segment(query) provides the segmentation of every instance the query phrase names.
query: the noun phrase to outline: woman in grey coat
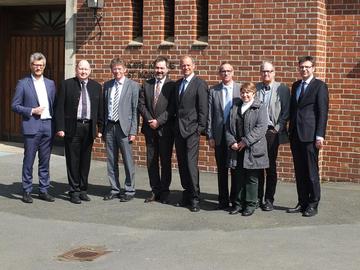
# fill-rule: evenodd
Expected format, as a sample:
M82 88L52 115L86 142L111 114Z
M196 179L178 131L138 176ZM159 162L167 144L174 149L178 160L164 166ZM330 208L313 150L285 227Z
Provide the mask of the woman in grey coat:
M267 150L267 145L265 136L268 126L268 120L266 107L255 97L256 91L256 86L252 83L244 83L240 90L240 96L241 100L234 104L231 110L226 127L226 138L229 149L228 165L233 171L236 184L235 189L236 193L236 199L230 211L231 215L242 213L242 216L249 216L253 214L256 208L258 187L258 179L260 170L268 167L269 165Z

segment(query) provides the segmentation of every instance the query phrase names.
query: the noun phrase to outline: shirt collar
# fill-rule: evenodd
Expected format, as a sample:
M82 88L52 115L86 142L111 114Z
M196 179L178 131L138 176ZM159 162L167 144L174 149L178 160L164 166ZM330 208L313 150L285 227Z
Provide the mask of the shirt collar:
M308 85L314 77L313 75L311 76L306 80L305 81L306 84ZM304 80L301 81L304 82Z
M234 81L230 82L230 84L226 85L223 83L222 84L222 88L233 89L234 82L232 82Z
M125 76L123 76L120 80L116 80L115 78L115 82L120 83L122 85L123 85L125 80Z
M191 80L195 75L195 73L190 74L188 77L184 78L186 77L183 78L188 82L192 81Z
M32 73L31 76L31 77L33 81L44 81L44 78L42 74L41 77L38 79L36 79L33 75Z

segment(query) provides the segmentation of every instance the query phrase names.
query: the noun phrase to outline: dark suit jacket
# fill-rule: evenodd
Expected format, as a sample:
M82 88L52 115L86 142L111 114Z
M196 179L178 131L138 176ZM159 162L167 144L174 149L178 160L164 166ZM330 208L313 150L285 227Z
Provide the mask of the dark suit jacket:
M206 82L195 75L188 84L185 92L179 97L179 90L183 79L179 79L176 83L175 99L176 99L176 112L175 131L177 135L180 131L180 134L184 139L196 132L200 134L205 132L207 119L208 109L208 87Z
M22 116L22 130L24 135L32 135L37 133L41 125L40 116L38 115L31 115L31 109L40 106L38 98L33 81L31 75L29 75L22 79L17 83L14 96L12 102L12 110ZM54 115L54 106L53 106L55 98L56 90L54 81L48 79L44 77L44 81L47 93L48 98L50 115L53 117Z
M124 84L121 92L119 106L119 120L120 126L125 136L132 135L137 135L138 121L137 109L139 96L139 84L131 79L125 78ZM113 88L116 79L108 80L104 85L104 115L105 119L104 132L105 133L107 123L108 123L109 112L108 111L108 105L110 93ZM105 137L102 138L105 139Z
M220 145L222 140L223 133L225 124L226 124L226 120L223 115L223 101L222 94L223 84L219 83L210 89L208 102L209 110L207 124L207 135L208 139L214 139L216 144L216 145ZM240 99L240 84L234 82L233 87L233 104Z
M176 87L175 82L166 77L165 81L160 94L154 111L153 107L154 93L155 82L156 82L155 78L145 81L139 95L139 101L138 108L139 112L143 119L142 128L141 132L145 135L151 135L154 130L149 126L148 121L154 119L158 120L159 126L156 131L159 136L173 136L173 130L175 110L175 95Z
M296 131L301 142L311 142L316 140L316 136L325 137L325 134L328 116L328 108L329 104L328 87L323 81L314 78L307 87L304 95L298 105L296 98L296 93L297 89L301 83L301 80L295 82L292 86L289 129L290 139Z
M57 95L56 102L56 113L55 117L56 121L56 131L64 131L66 137L71 137L75 135L77 124L77 114L78 106L80 98L81 88L80 83L77 77L75 77L63 81ZM91 112L90 112L92 123L92 137L95 138L97 133L96 124L99 132L101 132L103 123L103 111L102 92L100 84L93 80L89 79L87 85L87 90L89 95L91 106Z

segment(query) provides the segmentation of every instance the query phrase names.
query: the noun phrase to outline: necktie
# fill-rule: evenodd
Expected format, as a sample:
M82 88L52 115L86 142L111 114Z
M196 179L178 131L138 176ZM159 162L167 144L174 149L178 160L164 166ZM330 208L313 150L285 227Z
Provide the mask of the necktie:
M85 81L81 81L81 100L82 108L81 115L81 119L86 119L87 113L87 102L86 95L87 91L86 90L86 86Z
M224 103L224 120L226 121L227 118L229 114L231 106L231 99L229 91L230 90L226 87L222 88L224 89L225 96Z
M181 97L185 91L186 83L187 85L187 80L185 79L184 78L182 84L179 95Z
M115 83L115 91L113 99L112 114L112 120L116 122L117 121L119 120L119 112L118 108L119 104L119 97L120 87L120 83L116 82Z
M303 81L301 86L301 90L298 98L298 104L300 102L304 95L305 90L305 86L306 82L304 81Z
M153 106L154 111L160 94L160 88L161 80L157 80L155 89L154 93Z

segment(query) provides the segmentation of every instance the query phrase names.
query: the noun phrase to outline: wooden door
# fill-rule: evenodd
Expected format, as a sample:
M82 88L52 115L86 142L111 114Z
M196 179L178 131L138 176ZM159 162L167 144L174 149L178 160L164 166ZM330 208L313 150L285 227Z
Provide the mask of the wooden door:
M47 60L44 75L49 78L55 80L57 87L64 76L64 15L63 17L64 10L62 6L55 10L53 6L51 9L37 7L33 9L27 9L27 16L15 22L9 18L9 27L8 36L4 50L3 63L3 80L1 90L1 136L3 140L12 140L17 141L21 140L21 117L11 111L11 102L15 89L17 81L29 73L29 58L32 53L36 52L40 52L45 55ZM15 14L24 14L20 8L13 8L6 13L18 17L20 16ZM54 20L56 20L57 25L54 29Z

